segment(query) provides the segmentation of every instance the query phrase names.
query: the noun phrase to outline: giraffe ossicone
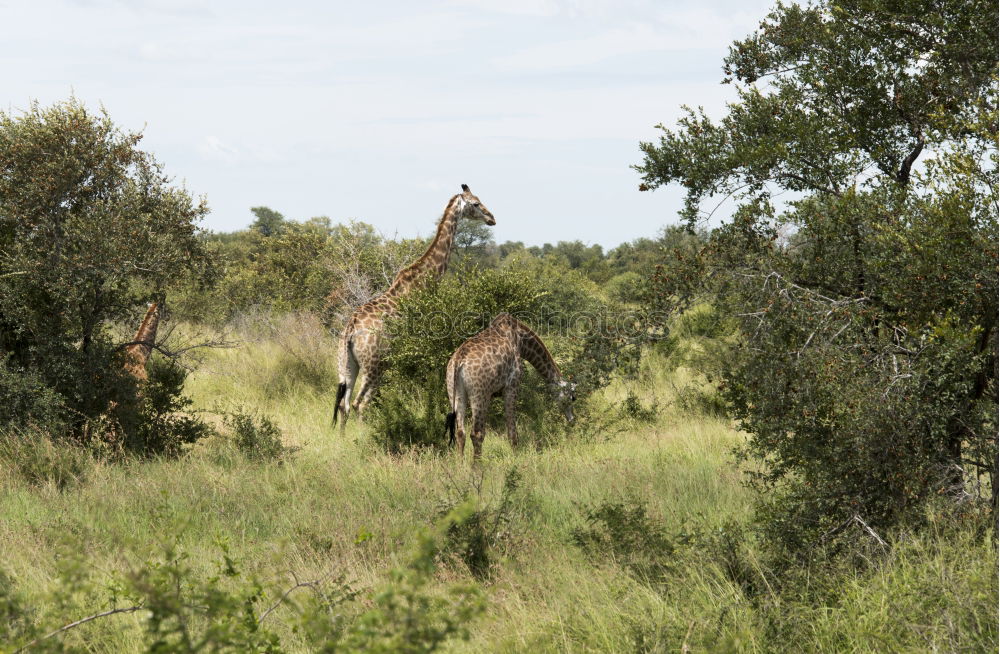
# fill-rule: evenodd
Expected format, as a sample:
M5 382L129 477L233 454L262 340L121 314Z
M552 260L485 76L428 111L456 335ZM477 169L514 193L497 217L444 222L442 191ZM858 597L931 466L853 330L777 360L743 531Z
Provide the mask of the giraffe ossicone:
M488 327L460 345L448 362L446 376L449 410L445 425L460 454L464 454L466 404L470 408L473 427L471 436L475 460L481 457L489 401L496 394L503 392L507 432L512 447L517 445L516 417L515 413L517 394L522 371L521 359L528 361L555 389L557 401L562 407L569 422L574 420L572 408L575 397L576 384L562 378L559 368L540 337L526 325L507 312L496 315Z
M339 380L332 419L335 425L339 414L343 415L343 426L354 408L361 416L377 390L391 336L384 329L385 321L398 313L399 300L428 281L440 278L446 271L459 221L463 219L477 220L491 226L496 224L494 216L466 184L461 184L462 191L450 199L438 224L435 236L425 253L413 263L400 271L385 292L355 309L346 323L339 342L338 355ZM356 381L360 378L357 393L354 393Z

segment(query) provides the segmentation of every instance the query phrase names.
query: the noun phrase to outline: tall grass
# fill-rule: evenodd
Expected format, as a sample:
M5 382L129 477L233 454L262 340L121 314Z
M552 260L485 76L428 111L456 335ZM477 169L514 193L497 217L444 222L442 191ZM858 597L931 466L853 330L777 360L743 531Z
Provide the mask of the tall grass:
M457 581L478 585L486 595L487 611L470 625L470 640L451 639L445 645L451 651L549 652L806 651L988 651L997 649L996 549L989 539L950 524L903 540L867 567L819 566L795 581L776 578L752 538L742 538L752 500L729 453L741 437L724 419L700 415L677 400L685 387L704 383L683 366L674 369L652 354L639 380L618 381L595 400L594 411L615 412L629 394L658 412L649 420L624 418L628 430L601 438L569 439L539 450L526 446L513 452L500 434L489 434L481 466L419 451L390 456L373 447L366 427L353 421L343 434L330 424L335 382L335 342L309 315L246 323L240 330L242 347L211 352L191 378L188 389L200 410L219 414L220 435L201 442L183 459L120 464L89 461L69 486L37 469L55 457L45 445L25 474L10 447L0 455L0 566L34 621L55 626L109 608L117 591L114 580L160 560L167 546L186 552L196 575L211 577L223 542L230 557L263 582L268 605L297 580L342 580L361 593L380 587L411 550L415 531L433 524L462 496L485 508L497 506L512 468L521 479L489 576L476 576L456 557L442 556L432 583L441 588ZM587 528L588 510L616 503L642 510L672 544L671 550L642 553L661 562L666 575L655 583L636 575L623 558L594 556L576 544L573 534ZM245 457L225 433L220 414L247 406L280 427L286 447L298 448L275 460ZM144 614L137 612L98 619L60 636L67 645L95 651L145 651ZM268 621L289 651L312 651L318 645L294 624L292 609L278 608Z

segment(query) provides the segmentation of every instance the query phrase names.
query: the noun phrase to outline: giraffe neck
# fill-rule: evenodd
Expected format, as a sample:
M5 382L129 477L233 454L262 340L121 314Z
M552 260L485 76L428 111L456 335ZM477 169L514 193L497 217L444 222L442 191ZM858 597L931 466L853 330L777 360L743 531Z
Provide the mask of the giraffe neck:
M550 383L558 383L561 379L561 374L555 361L542 341L531 329L522 323L519 323L520 347L520 356L526 360Z
M152 351L152 344L155 340L158 324L160 317L159 304L155 302L150 305L146 315L135 335L133 339L134 343L126 349L136 365L144 367Z
M418 260L398 273L385 295L391 297L398 297L408 293L421 284L440 278L446 271L454 240L460 215L460 195L456 195L450 200L438 225L435 237L426 251Z

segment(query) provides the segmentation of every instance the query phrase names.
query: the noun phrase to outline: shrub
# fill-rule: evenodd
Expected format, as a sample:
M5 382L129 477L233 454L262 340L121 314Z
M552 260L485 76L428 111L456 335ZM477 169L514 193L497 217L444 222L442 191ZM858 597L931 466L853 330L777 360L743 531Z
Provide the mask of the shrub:
M224 417L224 423L231 432L231 439L236 448L249 459L258 461L275 460L280 458L285 451L281 437L281 431L272 421L269 417L248 412L238 409Z
M630 571L641 581L651 584L657 584L664 581L672 566L675 545L662 526L648 515L645 504L635 501L628 503L604 503L585 511L586 526L574 529L573 540L596 564L608 559Z
M459 521L452 522L447 530L443 551L458 557L477 579L483 580L491 578L496 562L496 556L510 544L512 532L518 509L523 503L518 496L523 477L517 468L512 467L506 473L499 497L495 503L484 501L482 490L482 474L468 486L462 489L453 489L452 496L441 503L440 512L442 519L457 507L468 504L468 514Z
M171 547L166 548L162 562L152 563L134 573L129 581L131 593L141 599L138 603L148 614L145 626L150 651L185 653L203 651L261 652L281 652L278 636L266 628L258 618L264 596L264 588L255 578L243 579L237 562L230 557L225 545L221 544L221 559L214 574L203 579L194 574L185 554Z
M640 423L651 423L655 421L659 412L659 409L655 401L647 407L643 405L638 396L630 389L619 408L620 417Z
M182 394L188 371L174 361L152 357L148 363L148 382L144 385L138 412L139 420L134 431L126 434L126 445L128 450L142 454L176 456L182 453L184 447L212 434L211 427L198 418L183 412L193 403L190 399Z
M426 589L436 567L436 560L446 533L461 525L473 514L470 505L457 506L436 524L434 531L419 533L414 554L405 567L391 571L389 583L371 598L374 607L362 615L351 625L342 641L325 651L424 654L436 651L451 638L468 639L470 622L486 609L481 590L470 584L454 584L440 595Z
M647 292L645 286L646 279L636 271L626 271L611 278L605 285L605 289L609 297L617 302L626 303L637 303L644 299Z
M23 596L15 590L14 581L7 573L0 569L0 642L10 643L19 640L30 632L32 612L26 604Z
M406 386L396 375L389 373L377 401L369 407L366 420L370 426L373 440L383 450L394 455L415 448L436 448L443 451L447 446L447 437L444 430L444 426L447 409L447 397L442 376L430 375L423 385Z
M447 412L444 374L448 359L463 341L486 327L497 314L507 310L537 331L561 367L562 374L577 383L577 406L584 409L586 397L609 382L612 373L637 358L638 348L630 346L611 328L610 309L589 293L597 286L575 271L559 270L553 263L540 264L546 270L556 270L552 278L536 277L523 267L511 265L500 269L463 269L402 299L399 316L389 322L393 337L388 355L389 370L384 378L372 423L376 440L389 450L397 451L403 446L444 442L444 417ZM529 365L520 387L518 412L540 444L565 431L563 417L555 410L550 390ZM490 425L503 425L498 401L490 413Z

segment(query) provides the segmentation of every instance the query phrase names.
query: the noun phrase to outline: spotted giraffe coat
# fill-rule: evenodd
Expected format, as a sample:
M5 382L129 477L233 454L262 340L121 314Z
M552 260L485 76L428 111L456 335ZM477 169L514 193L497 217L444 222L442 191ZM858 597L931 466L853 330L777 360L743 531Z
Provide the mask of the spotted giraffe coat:
M459 220L466 218L481 221L491 226L495 224L494 216L469 189L464 183L461 192L450 199L439 223L435 237L425 253L415 262L399 272L390 286L384 293L357 308L346 323L339 342L338 361L339 381L332 422L337 423L338 412L343 415L344 426L353 407L361 415L374 395L384 369L384 362L391 336L384 329L386 320L397 314L400 299L429 280L440 278L446 270ZM360 378L359 388L353 400L355 381Z
M528 327L508 313L501 313L494 318L489 327L464 342L450 358L446 371L446 382L450 411L445 426L455 441L460 454L464 454L465 436L465 411L467 403L471 411L474 459L480 459L490 398L499 393L503 392L508 436L512 446L516 446L517 438L515 410L518 389L523 370L521 359L527 359L547 381L558 389L558 400L565 405L567 420L573 420L571 401L575 400L573 385L563 380L557 365L540 338Z

